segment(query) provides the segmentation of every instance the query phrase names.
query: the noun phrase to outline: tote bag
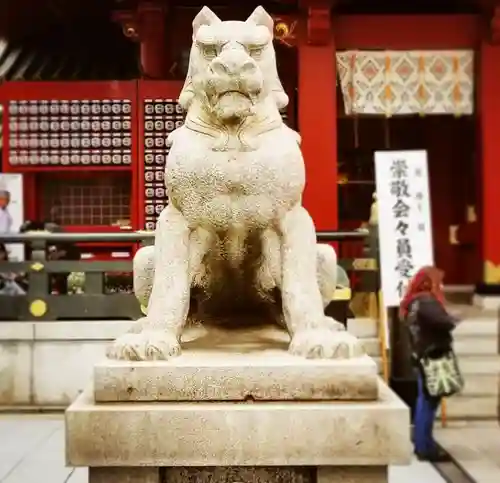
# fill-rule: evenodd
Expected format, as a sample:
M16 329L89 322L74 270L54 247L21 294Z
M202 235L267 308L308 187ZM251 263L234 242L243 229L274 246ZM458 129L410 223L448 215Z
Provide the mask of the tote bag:
M451 349L444 352L440 351L433 351L431 348L424 356L419 358L418 362L418 366L424 381L424 387L429 396L434 397L448 397L461 391L464 386L464 382L454 351Z

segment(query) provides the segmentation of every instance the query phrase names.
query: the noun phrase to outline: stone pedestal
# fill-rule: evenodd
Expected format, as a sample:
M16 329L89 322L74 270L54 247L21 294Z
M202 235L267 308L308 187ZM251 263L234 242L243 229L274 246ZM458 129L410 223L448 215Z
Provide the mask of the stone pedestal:
M186 337L183 356L168 362L146 362L142 363L107 361L96 366L93 387L84 392L66 412L67 464L73 466L88 466L91 483L196 483L343 483L387 482L387 465L409 463L411 453L409 410L377 376L375 362L367 356L347 361L321 361L296 358L286 353L287 335L277 330L262 329L253 331L205 332Z

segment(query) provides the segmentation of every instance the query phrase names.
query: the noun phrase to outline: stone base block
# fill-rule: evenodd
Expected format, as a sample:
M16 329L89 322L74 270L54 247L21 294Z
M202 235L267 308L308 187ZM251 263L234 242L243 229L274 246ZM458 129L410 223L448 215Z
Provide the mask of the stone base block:
M95 400L99 402L138 401L239 401L247 399L264 400L377 400L378 380L376 363L368 356L347 360L308 360L290 355L287 351L289 336L284 330L265 328L231 330L199 329L186 333L183 342L183 352L180 357L167 361L135 362L106 360L95 366L94 375Z
M89 467L89 483L161 483L160 476L160 469L152 467Z
M84 392L66 412L66 440L67 462L69 466L147 466L160 467L183 466L349 466L409 464L411 454L409 410L381 380L379 386L379 400L371 402L319 402L206 402L184 403L175 402L135 403L94 403L92 388Z
M388 483L388 477L387 466L371 466L359 467L347 466L345 467L219 467L189 468L182 467L160 468L153 468L101 467L89 469L89 483L229 483L360 483Z
M388 483L388 466L352 466L350 467L318 467L316 483Z
M316 483L316 469L303 467L216 467L194 468L179 467L175 468L165 468L165 482L170 483L257 483Z

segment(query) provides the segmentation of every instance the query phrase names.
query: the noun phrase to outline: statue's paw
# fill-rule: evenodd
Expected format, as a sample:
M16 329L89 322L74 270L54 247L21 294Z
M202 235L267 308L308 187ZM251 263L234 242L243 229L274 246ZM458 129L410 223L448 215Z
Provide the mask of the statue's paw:
M341 331L330 328L314 328L299 331L295 333L289 347L289 353L309 359L348 359L362 356L365 352L361 341L351 334L345 331Z
M181 347L175 335L162 331L144 331L140 333L127 333L115 340L108 348L106 353L107 357L111 359L140 361L151 360L167 360L181 354Z

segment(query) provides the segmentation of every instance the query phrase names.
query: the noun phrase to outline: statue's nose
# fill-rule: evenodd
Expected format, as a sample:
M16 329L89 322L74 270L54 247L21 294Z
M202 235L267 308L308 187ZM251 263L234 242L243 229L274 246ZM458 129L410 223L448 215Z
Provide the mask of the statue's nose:
M246 75L251 74L257 69L254 61L248 57L245 53L237 51L232 52L230 51L223 53L218 57L212 61L211 67L214 72L218 74L235 75Z

